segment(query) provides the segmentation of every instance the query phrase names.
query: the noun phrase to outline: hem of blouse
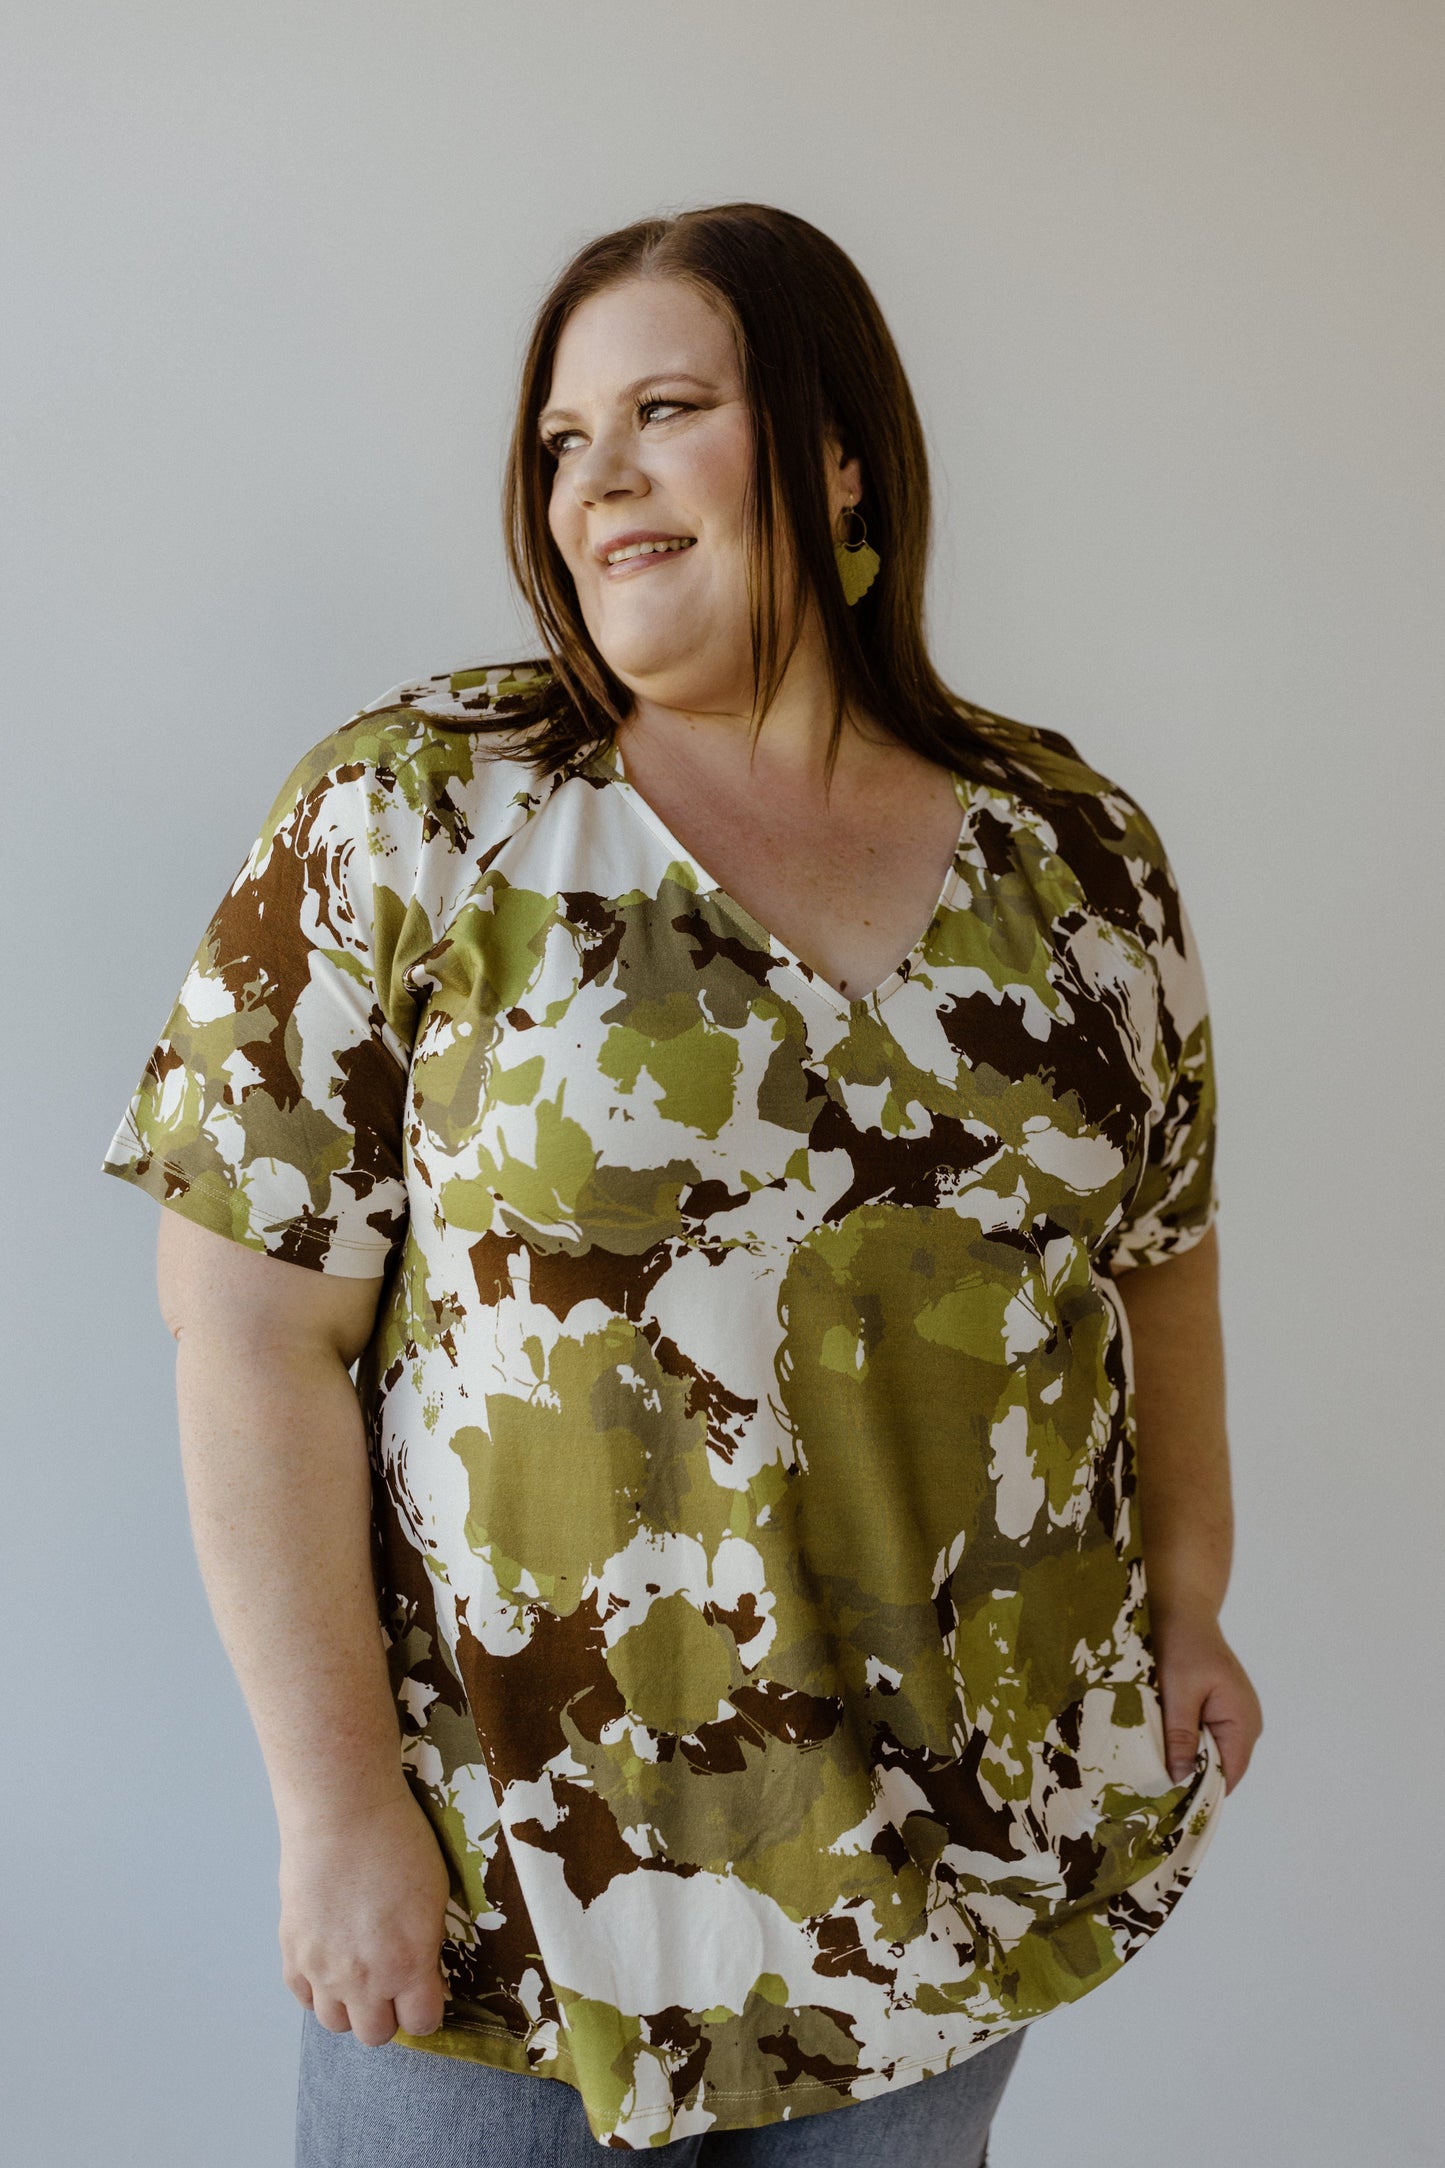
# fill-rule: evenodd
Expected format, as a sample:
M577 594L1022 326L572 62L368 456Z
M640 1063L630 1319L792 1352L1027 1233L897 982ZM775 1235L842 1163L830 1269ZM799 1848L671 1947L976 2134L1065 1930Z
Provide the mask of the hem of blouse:
M482 2055L464 2056L458 2047L439 2046L439 2035L413 2036L399 2031L394 2037L396 2044L435 2053L456 2060L470 2060L567 2083L581 2095L583 2090L575 2077L552 2065L564 2064L568 2073L576 2070L565 2050L533 2064L526 2060L525 2037L505 2026L459 2015L446 2018L439 2033L471 2035L509 2044L517 2053L498 2066ZM954 2062L942 2065L934 2055L892 2062L887 2071L872 2072L862 2081L876 2086L870 2098L903 2089L890 2082L898 2072L922 2070L947 2072L1038 2020L1032 2015L993 2029L985 2039L968 2043L966 2055L953 2050ZM739 2090L706 2089L707 2103L775 2100L783 2107L799 2095L824 2092L847 2097L855 2080L845 2078L834 2081L816 2080ZM675 2117L678 2111L674 2104L631 2110L625 2119L630 2123Z
M1181 1834L1174 1848L1154 1872L1159 1897L1167 1898L1169 1911L1188 1890L1217 1831L1227 1792L1223 1758L1214 1735L1207 1725L1200 1726L1200 1750L1207 1766L1200 1775L1197 1793L1182 1818ZM1150 1940L1166 1922L1161 1920L1145 1939Z
M1180 1837L1164 1859L1120 1894L1146 1892L1155 1901L1168 1900L1164 1914L1111 1971L1083 1991L1086 1995L1113 1978L1160 1930L1192 1882L1216 1831L1226 1790L1222 1757L1212 1733L1204 1726L1200 1737L1206 1768L1200 1773L1197 1794L1184 1813ZM566 2082L586 2101L566 2045L542 2063L527 2062L524 2037L507 2027L457 2013L446 2018L441 2030L453 2037L450 2046L438 2046L438 2036L395 2035L399 2044ZM1046 2009L989 2030L984 2039L968 2043L968 2052L939 2067L935 2057L909 2058L869 2074L862 2082L872 2088L863 2099L877 2098L901 2089L891 2081L898 2072L954 2067L1077 1998L1063 1998ZM718 2103L775 2100L782 2106L806 2093L830 2093L851 2099L856 2078L744 2090L709 2090L707 2100ZM459 2044L458 2034L508 2044L514 2053L499 2064L486 2054L471 2054ZM631 2124L674 2118L676 2105L632 2110L625 2119ZM712 2126L713 2129L762 2128L762 2124Z
M550 2077L577 2087L570 2056L565 2047L539 2060L529 2060L526 2046L527 2036L499 2022L486 2020L449 2009L436 2033L416 2036L400 2030L393 2036L397 2044L454 2060L466 2060L517 2071L522 2074ZM503 2051L502 2058L464 2051L459 2036L495 2042Z

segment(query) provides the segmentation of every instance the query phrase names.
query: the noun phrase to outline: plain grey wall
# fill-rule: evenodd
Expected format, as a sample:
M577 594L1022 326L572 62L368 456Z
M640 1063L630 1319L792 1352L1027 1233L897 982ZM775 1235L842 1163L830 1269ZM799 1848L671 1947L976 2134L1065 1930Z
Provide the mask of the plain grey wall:
M645 213L745 195L802 212L854 253L896 332L930 433L938 505L930 631L945 676L987 706L1065 731L1152 811L1180 875L1209 977L1220 1067L1222 1243L1239 1544L1225 1623L1265 1701L1266 1737L1179 1912L1116 1980L1034 2028L996 2129L998 2168L1439 2162L1440 1720L1439 1178L1442 446L1445 22L1428 0L932 0L670 0L665 8L446 0L18 0L8 15L4 333L8 941L11 1419L4 2053L13 2159L30 2168L286 2168L299 2014L278 1978L274 1834L260 1756L208 1616L185 1524L167 1339L153 1303L154 1205L99 1173L101 1156L202 929L294 758L355 708L411 674L532 651L502 569L497 480L523 331L547 281L583 237Z

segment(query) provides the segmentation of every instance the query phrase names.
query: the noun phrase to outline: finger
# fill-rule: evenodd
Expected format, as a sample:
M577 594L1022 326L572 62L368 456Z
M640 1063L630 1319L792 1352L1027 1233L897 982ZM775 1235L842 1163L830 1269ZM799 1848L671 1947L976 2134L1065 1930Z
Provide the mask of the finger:
M329 1996L323 1994L314 1996L312 2007L318 2020L329 2032L341 2033L352 2029L346 2005Z
M1187 1686L1180 1682L1168 1681L1163 1688L1163 1705L1165 1756L1170 1776L1176 1783L1184 1781L1193 1773L1199 1751L1199 1725L1204 1699L1203 1691L1197 1685Z
M1198 1755L1199 1736L1198 1729L1175 1723L1166 1726L1165 1737L1167 1766L1171 1777L1175 1783L1183 1782L1193 1773Z
M1246 1771L1262 1727L1262 1717L1257 1696L1243 1675L1238 1679L1224 1680L1208 1697L1202 1712L1202 1719L1215 1741L1226 1778L1226 1791L1232 1790Z
M1200 1718L1205 1711L1205 1690L1195 1681L1165 1675L1159 1683L1163 1705L1163 1758L1176 1785L1193 1775L1200 1748Z
M444 2015L445 1999L443 1983L439 1973L431 1979L397 1994L395 2004L399 2028L413 2035L429 2035L440 2027Z
M395 2008L392 2001L363 2001L356 1999L349 2005L351 2028L356 2038L365 2046L374 2047L385 2044L393 2038L398 2028Z
M1225 1775L1226 1793L1232 1791L1247 1769L1251 1757L1253 1743L1239 1719L1225 1717L1208 1719L1207 1726L1216 1743Z

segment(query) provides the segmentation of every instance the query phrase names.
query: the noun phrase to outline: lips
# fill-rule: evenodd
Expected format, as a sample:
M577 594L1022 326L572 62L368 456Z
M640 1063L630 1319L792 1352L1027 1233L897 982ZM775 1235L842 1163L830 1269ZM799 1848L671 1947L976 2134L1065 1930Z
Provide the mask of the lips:
M610 552L644 543L667 543L678 542L695 545L696 537L684 533L655 530L629 530L608 538L596 547L594 554L600 565L607 570L620 569L606 565ZM653 555L682 555L685 551L646 552L637 562L648 562Z

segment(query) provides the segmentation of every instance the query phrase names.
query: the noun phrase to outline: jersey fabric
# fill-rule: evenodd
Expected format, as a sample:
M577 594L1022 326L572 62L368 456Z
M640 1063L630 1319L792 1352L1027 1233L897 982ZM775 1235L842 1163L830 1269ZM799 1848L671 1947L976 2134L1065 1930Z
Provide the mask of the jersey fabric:
M397 689L323 740L295 768L205 936L106 1158L107 1169L220 1235L321 1273L381 1278L375 1330L356 1372L372 1457L376 1575L407 1770L451 1870L443 2030L405 2044L574 2085L598 2143L623 2150L822 2113L924 2080L1107 1979L1158 1929L1192 1877L1218 1818L1224 1771L1208 1730L1186 1782L1168 1775L1137 1509L1132 1347L1114 1275L1188 1250L1215 1219L1215 1085L1202 966L1169 862L1149 817L1060 735L973 708L976 726L1035 779L1028 789L955 770L960 838L933 921L906 961L867 998L848 1000L727 895L658 819L608 743L540 774L514 742L462 728L535 684L545 665L486 665Z

